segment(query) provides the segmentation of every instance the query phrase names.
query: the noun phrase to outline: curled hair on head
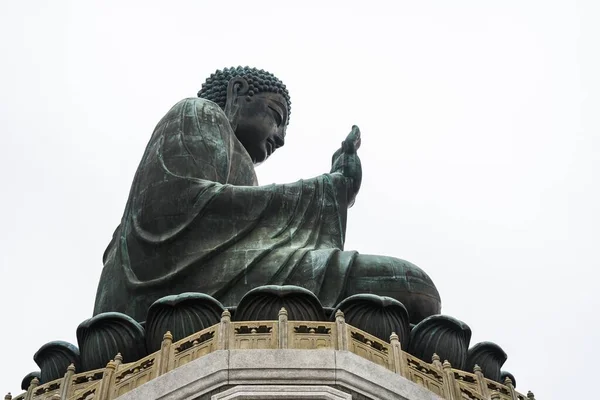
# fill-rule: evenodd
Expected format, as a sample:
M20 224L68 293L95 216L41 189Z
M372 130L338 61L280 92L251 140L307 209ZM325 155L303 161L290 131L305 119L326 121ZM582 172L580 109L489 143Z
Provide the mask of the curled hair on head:
M218 70L207 79L198 93L198 97L212 101L217 104L224 110L226 103L228 83L231 79L238 78L244 78L249 85L247 95L252 97L254 94L267 92L280 94L285 98L288 109L288 124L291 111L291 103L288 91L285 84L272 74L266 71L248 67L239 67L235 68L226 68L222 70Z

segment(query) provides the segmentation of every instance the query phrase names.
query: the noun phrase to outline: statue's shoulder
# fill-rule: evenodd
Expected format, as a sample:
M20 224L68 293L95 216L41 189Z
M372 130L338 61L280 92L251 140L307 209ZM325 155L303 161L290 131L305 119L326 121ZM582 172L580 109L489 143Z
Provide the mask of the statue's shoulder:
M181 123L184 117L196 119L199 125L193 125L183 124L188 127L195 126L201 126L204 131L207 126L213 126L230 127L229 121L224 112L219 105L209 100L198 98L185 98L174 105L163 117L158 123L157 128L169 126L173 129Z
M205 112L225 115L224 112L220 106L212 101L203 98L193 97L189 97L191 98L186 98L178 102L176 106L180 105L183 106L199 108L204 110Z

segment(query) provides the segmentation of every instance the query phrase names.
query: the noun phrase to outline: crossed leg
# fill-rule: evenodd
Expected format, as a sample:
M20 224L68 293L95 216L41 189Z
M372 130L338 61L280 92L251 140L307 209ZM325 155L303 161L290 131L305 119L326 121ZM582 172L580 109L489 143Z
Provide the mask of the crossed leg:
M422 270L412 263L392 257L358 254L354 260L347 279L345 297L362 293L369 293L393 298L401 302L407 308L411 323L417 323L427 317L441 312L441 302L439 294L430 277Z

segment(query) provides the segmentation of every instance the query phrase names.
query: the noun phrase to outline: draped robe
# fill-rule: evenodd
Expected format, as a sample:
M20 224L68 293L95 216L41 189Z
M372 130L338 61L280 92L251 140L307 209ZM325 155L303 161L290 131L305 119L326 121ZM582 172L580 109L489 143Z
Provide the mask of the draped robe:
M110 311L123 312L142 322L150 304L163 296L188 292L201 292L211 295L227 306L236 305L245 293L255 287L269 284L303 286L317 295L325 307L333 307L344 294L345 283L356 253L343 251L347 209L346 178L336 172L289 184L258 186L253 164L250 157L235 135L225 114L217 104L204 99L190 98L177 103L157 125L149 142L135 176L121 222L104 254L104 266L96 298L94 314Z

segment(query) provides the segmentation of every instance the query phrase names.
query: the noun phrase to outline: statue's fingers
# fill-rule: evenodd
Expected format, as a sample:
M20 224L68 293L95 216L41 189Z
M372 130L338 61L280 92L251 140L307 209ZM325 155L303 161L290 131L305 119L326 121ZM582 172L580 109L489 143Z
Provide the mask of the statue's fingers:
M358 137L360 136L360 132L359 128L355 125L353 125L351 130L349 134L347 135L346 140L347 141L353 141Z
M360 147L361 141L361 135L360 130L357 125L352 125L352 129L347 138L346 141L350 143L352 145L348 147L350 147L355 151Z

